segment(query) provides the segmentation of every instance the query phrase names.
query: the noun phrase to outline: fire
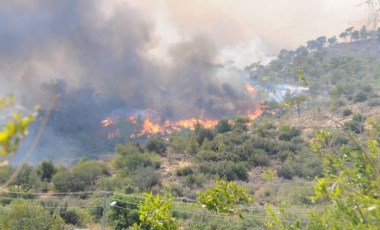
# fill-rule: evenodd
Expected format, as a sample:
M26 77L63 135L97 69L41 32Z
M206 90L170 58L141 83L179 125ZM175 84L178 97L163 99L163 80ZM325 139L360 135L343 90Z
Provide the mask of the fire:
M201 111L201 118L191 118L180 120L173 120L175 121L168 120L162 121L160 117L157 112L149 108L142 113L145 115L139 115L139 117L135 115L129 115L124 118L124 120L128 121L135 125L134 131L128 136L131 138L137 138L145 136L149 136L158 134L161 135L168 135L175 131L180 131L184 129L188 129L193 130L197 124L198 124L206 128L214 128L218 123L219 119L205 119L204 116L206 112L203 108ZM121 136L119 128L117 126L121 118L118 116L114 117L108 117L102 121L102 126L108 130L108 138L110 139ZM255 119L263 113L261 106L256 106L254 109L244 110L236 112L238 115L245 116L252 120ZM246 92L250 95L256 94L256 89L248 83L244 84ZM230 121L231 123L234 121Z
M117 124L119 120L119 117L111 117L104 119L102 122L102 126L104 127L108 127L112 125Z
M257 107L254 111L250 110L247 112L245 116L252 120L256 119L257 117L261 115L263 111L262 110L261 106L257 106Z
M256 93L256 89L251 85L248 83L245 84L245 89L249 95L252 95Z

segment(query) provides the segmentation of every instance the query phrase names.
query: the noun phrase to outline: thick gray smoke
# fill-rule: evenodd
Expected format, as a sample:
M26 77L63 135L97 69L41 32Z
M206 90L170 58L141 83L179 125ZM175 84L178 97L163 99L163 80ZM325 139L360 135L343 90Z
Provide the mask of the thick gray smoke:
M29 1L15 0L5 2L0 9L0 95L10 92L16 94L23 105L29 106L40 104L44 107L53 95L60 95L60 99L53 113L50 124L54 128L48 128L46 136L51 137L55 135L69 137L73 133L82 133L90 138L95 138L102 118L119 108L141 109L152 108L158 110L167 118L176 119L197 116L200 109L206 109L206 115L213 117L229 116L246 108L254 106L252 98L245 93L243 88L244 80L236 71L226 69L216 64L217 51L206 37L199 36L171 47L169 54L173 64L165 65L148 57L147 52L154 46L156 38L153 33L155 24L142 17L137 11L125 6L121 7L111 15L105 15L96 1L67 0L63 1L39 0ZM61 146L76 145L76 140L67 139Z

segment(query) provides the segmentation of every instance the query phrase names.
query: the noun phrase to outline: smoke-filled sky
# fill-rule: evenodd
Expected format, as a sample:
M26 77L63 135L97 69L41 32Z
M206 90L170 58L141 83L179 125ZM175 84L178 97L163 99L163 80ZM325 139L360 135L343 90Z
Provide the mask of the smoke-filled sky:
M165 108L175 115L188 114L194 111L194 107L184 105L198 103L202 107L209 107L214 115L240 109L249 103L246 95L240 91L245 80L243 74L233 69L222 68L220 64L227 64L240 68L257 61L267 62L282 48L294 48L310 40L322 35L332 36L342 31L353 23L364 19L365 6L356 6L362 1L354 0L284 0L280 1L236 0L198 0L188 1L166 0L159 1L143 0L136 1L118 0L81 1L75 0L55 1L47 0L2 0L0 8L0 94L11 91L17 94L21 93L26 101L42 103L47 96L40 84L53 84L58 80L64 81L68 89L92 88L97 95L121 97L128 106L139 109L150 107Z
M10 92L18 96L20 103L27 107L36 104L44 106L53 95L61 95L52 115L35 159L44 159L50 154L56 157L103 151L103 147L96 147L100 139L98 131L101 120L117 111L139 111L149 108L156 109L166 119L179 119L198 116L200 111L206 110L206 116L214 118L233 115L240 111L254 108L257 102L253 96L246 93L243 86L248 80L248 76L240 70L253 62L269 62L281 48L292 49L322 35L331 36L336 35L353 24L365 21L365 6L357 7L361 0L226 0L194 0L188 1L164 0L0 0L0 96Z

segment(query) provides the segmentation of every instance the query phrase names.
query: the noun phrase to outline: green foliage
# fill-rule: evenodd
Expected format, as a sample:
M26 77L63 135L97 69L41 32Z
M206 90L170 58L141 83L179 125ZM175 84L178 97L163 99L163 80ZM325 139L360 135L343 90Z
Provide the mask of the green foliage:
M0 184L1 184L5 183L12 174L13 173L15 169L12 167L8 165L7 166L1 167L0 168Z
M352 110L348 109L344 109L342 113L344 117L345 116L350 116L352 114Z
M324 143L318 134L314 140L316 146L315 150L321 152L323 158L324 174L323 178L318 179L314 189L315 193L314 200L327 200L331 201L331 205L327 206L323 213L313 213L311 217L311 225L316 228L324 229L328 226L335 229L345 222L345 229L377 229L380 215L380 201L377 194L380 190L380 170L379 166L380 156L379 144L376 139L380 133L374 123L372 129L369 133L368 140L364 143L351 134L350 137L356 146L342 146L337 153Z
M221 119L216 126L215 129L217 133L223 133L228 132L232 130L232 126L227 119Z
M353 114L352 120L344 123L344 127L350 131L351 131L358 134L363 132L364 130L364 123L366 119L366 117L359 113L354 113L356 114Z
M75 176L70 170L64 170L57 172L52 178L52 182L57 192L74 192L83 191L87 188L85 182L80 180L80 178L76 177Z
M27 129L29 125L33 122L35 118L35 114L24 116L18 113L12 113L12 119L6 122L5 126L0 128L0 163L5 160L6 157L13 153L18 149L20 141L27 135ZM15 104L15 100L13 96L8 97L0 98L0 111Z
M11 185L15 185L21 187L22 189L29 190L37 187L40 185L40 181L33 167L27 164L24 164L18 167L20 167L20 170L16 177L12 182Z
M114 167L122 172L123 175L127 175L132 173L136 170L141 167L148 167L159 168L160 166L160 159L158 155L154 153L148 153L132 152L125 156L116 156L114 159Z
M170 144L170 146L174 151L176 153L186 153L186 146L187 146L189 142L189 138L187 137L176 134L172 134L174 135L171 135L169 140Z
M35 230L46 229L59 230L64 228L64 222L60 216L56 214L52 214L46 209L45 209L40 205L31 201L17 200L4 207L0 206L0 221L1 229L7 230L10 229Z
M281 126L279 130L279 140L288 141L290 141L292 138L300 136L301 132L301 130L297 128L288 126L283 125L285 126Z
M380 189L380 146L378 140L380 133L380 126L370 120L371 129L368 131L368 135L364 141L349 133L349 137L354 145L345 145L337 150L330 145L332 137L331 132L322 130L316 133L311 145L314 151L318 152L323 159L323 177L316 180L314 188L313 202L324 202L322 210L311 210L304 226L299 225L301 221L287 218L286 214L282 212L279 217L273 210L269 209L271 220L266 226L277 229L378 229L380 218L380 201L378 196Z
M368 98L367 94L364 92L361 91L357 92L354 96L353 101L354 103L363 102L367 100Z
M373 98L369 100L368 99L367 105L370 107L380 107L380 98Z
M211 211L218 213L237 214L241 217L241 210L239 206L240 202L249 203L253 203L253 198L249 196L245 188L244 187L233 182L228 182L224 180L218 179L216 181L216 185L205 191L199 193L197 200L201 205L203 207Z
M165 153L166 149L166 145L163 139L158 137L152 137L154 138L149 138L146 144L146 147L148 151L157 153L161 155Z
M143 202L138 205L139 213L140 224L134 224L133 229L139 230L140 229L163 230L175 230L179 229L180 224L172 215L172 199L169 194L166 200L162 199L160 195L154 195L151 193L147 193Z
M194 173L193 168L192 166L187 166L179 168L178 169L177 167L175 171L177 176L186 176L190 175Z
M233 129L235 131L241 132L244 132L248 130L248 124L250 123L250 119L245 117L241 117L237 118L234 122Z
M202 145L204 140L206 139L210 141L213 140L214 136L214 134L212 130L207 128L205 128L200 124L196 124L194 128L194 132L195 138L198 144L201 145Z
M155 171L155 169L151 167L139 167L131 176L131 178L133 183L137 188L140 192L151 191L153 187L160 184L160 173Z
M112 226L117 230L127 229L132 226L136 223L139 224L140 222L139 217L139 213L138 209L137 204L143 200L139 196L133 195L114 194L110 199L111 203L110 210L107 218Z
M53 176L56 172L56 169L52 161L50 159L49 161L45 161L41 162L39 166L36 169L37 175L40 177L41 181L45 181L50 182Z
M235 180L240 180L247 181L248 179L248 164L245 162L236 162L224 160L220 161L214 162L203 162L199 163L199 170L201 173L208 174L216 175L220 177L225 178L230 181Z
M67 206L63 207L61 207L59 211L60 213L60 215L65 222L67 224L76 225L74 226L82 227L86 227L87 225L88 224L92 222L91 219L92 219L90 214L87 210L76 207L73 207L67 208Z

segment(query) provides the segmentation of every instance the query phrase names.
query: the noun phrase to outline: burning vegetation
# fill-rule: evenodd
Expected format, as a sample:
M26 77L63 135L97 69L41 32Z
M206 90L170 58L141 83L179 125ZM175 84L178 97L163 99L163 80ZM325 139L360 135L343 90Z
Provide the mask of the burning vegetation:
M163 119L157 111L149 108L144 111L140 114L127 114L123 116L118 116L108 117L101 121L102 125L107 131L108 140L117 137L121 137L121 124L127 122L132 131L128 136L133 139L145 136L160 135L168 135L175 131L179 132L183 130L193 130L196 125L200 125L206 128L214 128L218 123L221 118L207 118L205 115L206 111L203 108L200 113L201 115L197 117L192 117L184 119L173 120L167 119ZM256 107L247 109L243 112L237 110L236 115L248 117L249 119L253 120L262 114L262 110L260 106L254 106ZM245 83L245 92L253 98L256 94L256 90L250 83Z

